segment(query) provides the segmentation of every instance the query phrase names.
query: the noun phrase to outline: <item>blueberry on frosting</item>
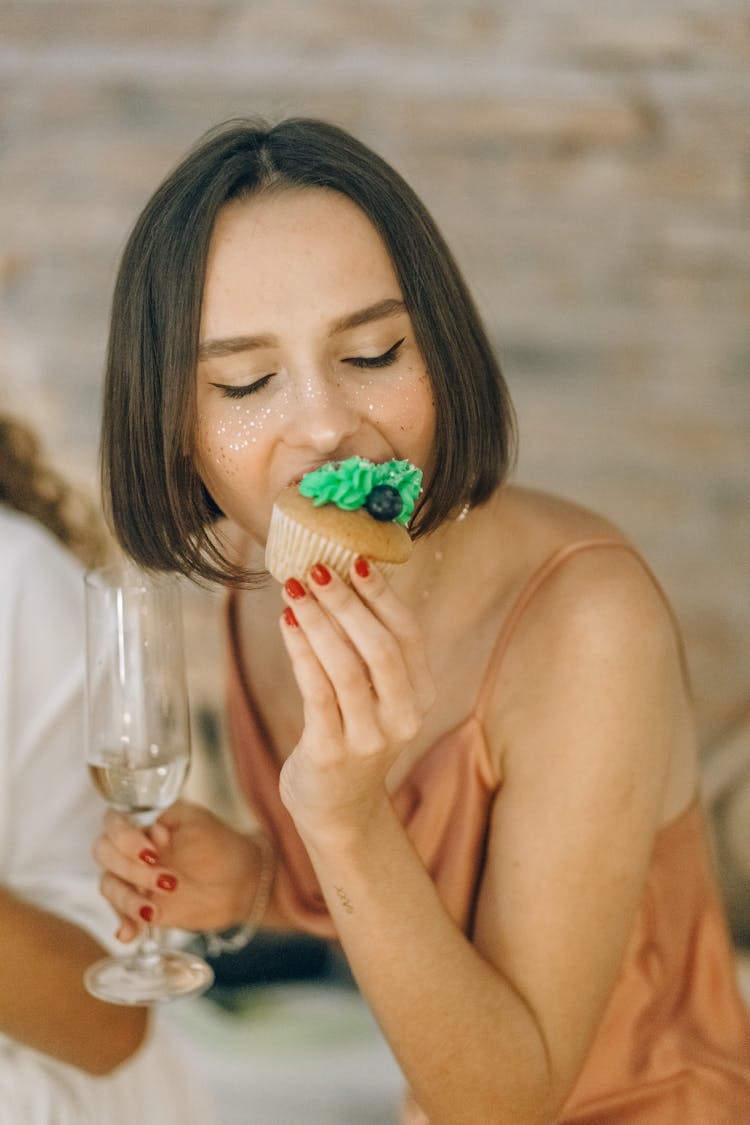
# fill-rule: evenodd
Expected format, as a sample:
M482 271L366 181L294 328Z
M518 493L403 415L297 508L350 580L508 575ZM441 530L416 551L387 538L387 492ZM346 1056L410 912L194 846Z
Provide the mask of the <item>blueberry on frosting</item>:
M403 506L401 495L395 487L385 484L374 486L368 495L364 506L373 518L382 521L388 521L396 519L401 513Z
M354 456L341 461L328 463L305 475L299 486L300 493L312 500L314 505L333 504L346 511L364 508L378 521L391 521L406 525L411 517L421 488L422 471L406 460L394 460L376 464L364 458Z

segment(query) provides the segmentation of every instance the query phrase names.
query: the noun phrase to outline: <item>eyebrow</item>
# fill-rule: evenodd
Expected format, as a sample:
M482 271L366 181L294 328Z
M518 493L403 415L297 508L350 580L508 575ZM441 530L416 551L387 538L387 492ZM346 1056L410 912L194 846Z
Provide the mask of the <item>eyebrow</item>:
M236 336L212 339L201 342L198 351L198 360L221 358L243 352L273 347L279 342L274 335L253 335L251 336ZM352 329L380 320L401 315L406 312L406 307L402 299L386 298L362 309L357 310L334 321L330 328L330 335L337 335Z

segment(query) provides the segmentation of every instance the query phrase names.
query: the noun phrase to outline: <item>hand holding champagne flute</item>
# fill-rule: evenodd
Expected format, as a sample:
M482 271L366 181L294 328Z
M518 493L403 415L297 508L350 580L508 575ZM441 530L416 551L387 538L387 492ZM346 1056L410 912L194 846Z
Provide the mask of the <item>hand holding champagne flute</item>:
M183 645L180 588L176 578L164 575L147 575L133 568L113 567L90 571L86 576L87 708L87 762L93 782L108 803L143 828L149 825L178 798L190 764L190 725ZM198 957L189 953L161 949L156 931L149 929L143 935L134 954L123 958L110 957L91 965L84 978L87 989L98 998L121 1004L146 1004L203 992L213 981L212 969Z

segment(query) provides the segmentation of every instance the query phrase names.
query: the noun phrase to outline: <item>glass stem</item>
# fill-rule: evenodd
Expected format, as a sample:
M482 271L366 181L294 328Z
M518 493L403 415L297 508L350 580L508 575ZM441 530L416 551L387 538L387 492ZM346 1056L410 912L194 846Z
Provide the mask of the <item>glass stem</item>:
M161 932L157 926L149 926L142 932L132 958L131 967L136 970L151 971L157 967L161 958Z

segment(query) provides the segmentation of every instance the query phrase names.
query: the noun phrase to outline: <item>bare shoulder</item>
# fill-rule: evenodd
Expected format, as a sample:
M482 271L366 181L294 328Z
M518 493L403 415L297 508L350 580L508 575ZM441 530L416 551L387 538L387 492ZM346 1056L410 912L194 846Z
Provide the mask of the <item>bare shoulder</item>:
M571 544L570 550L559 554L528 608L526 629L519 632L519 643L553 645L568 659L574 657L583 668L593 661L607 661L624 676L630 668L635 675L648 659L655 666L682 668L682 642L677 621L666 594L641 554L624 539L585 545Z
M694 721L679 627L665 593L643 557L614 525L580 508L537 494L517 496L531 528L528 541L534 544L526 574L528 598L513 627L494 687L492 711L496 744L504 749L498 772L505 773L510 762L508 747L522 747L521 757L529 763L543 753L549 766L556 755L550 746L564 742L568 764L577 759L580 768L590 770L605 749L610 761L619 751L624 769L629 769L640 754L643 769L647 758L665 781L664 815L682 804L694 785ZM548 740L538 738L543 729Z
M544 555L568 542L599 538L624 538L622 531L604 515L564 497L514 484L501 489L495 499L495 523L498 528L506 521L511 521L529 544L532 550L536 546Z
M680 649L675 618L665 592L640 551L613 521L580 505L548 493L513 486L505 488L482 509L473 514L473 533L464 548L477 578L475 588L493 588L501 622L521 599L524 605L513 631L513 649L523 646L524 660L529 658L528 646L538 645L548 658L551 645L578 640L587 646L617 647L629 636L641 643L662 641L672 648Z
M549 493L513 486L501 493L494 513L488 512L486 533L508 546L512 542L520 580L526 581L546 565L548 572L533 601L557 602L566 621L573 611L588 618L592 627L607 626L600 613L617 614L636 605L662 619L672 628L673 620L665 593L642 554L619 527L605 516L564 498ZM545 604L544 616L548 619L550 604Z
M643 555L614 524L596 514L544 494L528 494L521 499L529 512L531 559L527 574L533 586L514 638L526 661L538 647L548 665L554 665L556 652L565 660L575 655L582 664L616 654L618 667L624 668L630 652L637 661L647 652L660 653L666 661L682 656L679 628L668 597Z

